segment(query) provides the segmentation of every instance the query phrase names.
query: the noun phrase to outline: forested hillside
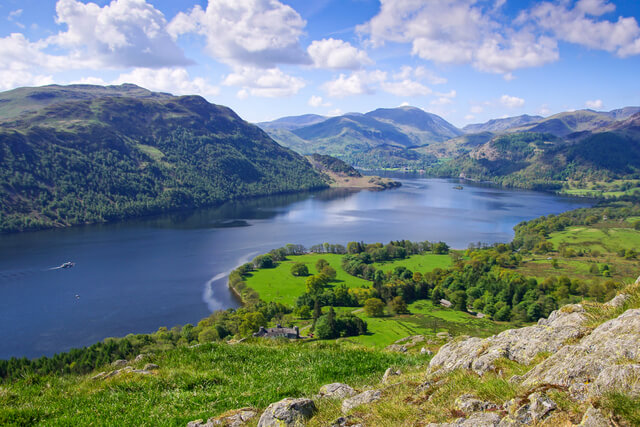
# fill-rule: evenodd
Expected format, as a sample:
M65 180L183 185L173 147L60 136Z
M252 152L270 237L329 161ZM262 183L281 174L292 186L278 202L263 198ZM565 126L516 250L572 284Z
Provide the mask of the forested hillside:
M166 94L153 94L143 89L125 85L119 87L67 87L54 86L38 88L37 92L17 90L3 96L3 104L13 108L1 110L0 123L0 231L5 232L106 221L179 209L211 205L236 198L321 188L327 186L303 157L277 144L259 128L244 121L228 108L212 104L197 96L174 97Z

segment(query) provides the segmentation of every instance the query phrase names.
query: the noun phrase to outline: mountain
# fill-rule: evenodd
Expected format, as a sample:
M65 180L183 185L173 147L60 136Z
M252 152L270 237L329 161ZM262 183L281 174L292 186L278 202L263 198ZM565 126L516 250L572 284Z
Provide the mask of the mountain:
M441 142L458 136L462 134L460 130L439 116L414 107L406 106L407 107L389 108L379 108L364 115L392 125L406 133L413 140L415 145L422 145L435 142Z
M559 137L563 137L575 132L590 131L607 126L615 120L606 113L602 113L591 110L578 110L570 112L565 112L550 116L538 122L527 125L511 128L510 131L519 132L525 131L529 132L550 133Z
M327 119L327 117L314 114L304 114L306 115L284 117L268 122L263 122L256 124L263 129L278 129L291 130L321 122Z
M461 131L440 117L414 107L399 107L390 109L379 109L363 114L348 113L342 116L333 117L317 123L291 129L273 128L272 124L262 124L263 128L278 142L303 154L320 153L335 156L355 166L367 168L396 167L405 167L409 166L419 169L435 160L432 156L413 151L412 148L433 144L442 143L451 138L461 135ZM293 121L298 123L305 120L303 115ZM286 118L285 122L291 122L292 118Z
M640 112L640 107L625 107L620 109L616 109L605 113L606 114L615 120L624 120Z
M150 99L165 100L171 98L172 94L153 92L132 84L124 84L119 86L73 85L66 86L54 85L39 87L23 87L0 93L0 120L17 116L25 112L35 112L49 105L67 101L74 101L89 100L104 97L123 97L139 99Z
M463 127L462 130L466 133L477 133L486 132L501 133L511 128L516 127L523 126L531 123L538 122L544 119L542 116L532 116L524 114L519 116L490 120L484 123L470 124Z
M635 179L640 171L640 112L626 120L611 123L594 131L588 131L572 134L570 138L562 138L551 133L529 132L516 132L495 136L489 141L435 168L433 172L440 175L462 177L473 179L495 181L505 185L544 189L557 188L569 180L579 180L596 181L616 179Z
M3 114L0 118L0 231L12 231L106 221L181 209L212 205L236 198L296 191L325 187L325 183L302 156L277 144L261 129L244 121L229 108L212 104L198 96L176 96L154 93L132 85L102 87L101 86L51 86L19 89L1 94Z

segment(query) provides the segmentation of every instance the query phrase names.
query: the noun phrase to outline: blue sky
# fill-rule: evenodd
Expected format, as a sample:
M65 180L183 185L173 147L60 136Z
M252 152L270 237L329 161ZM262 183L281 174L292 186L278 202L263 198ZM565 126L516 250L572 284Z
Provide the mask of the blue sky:
M60 0L56 1L4 0L0 5L0 90L54 83L116 84L130 82L152 89L180 94L200 94L215 103L228 105L249 121L271 120L282 116L309 113L332 115L350 112L366 112L376 108L412 105L440 115L457 126L520 114L550 115L562 111L585 108L605 110L640 104L640 0L570 0L548 1L498 0L215 0L160 1L146 0Z

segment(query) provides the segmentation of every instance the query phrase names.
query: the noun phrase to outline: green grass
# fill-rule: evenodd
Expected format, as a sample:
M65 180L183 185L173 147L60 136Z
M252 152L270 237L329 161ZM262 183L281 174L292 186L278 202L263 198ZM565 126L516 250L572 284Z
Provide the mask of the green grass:
M581 226L577 227L570 227L563 231L551 233L549 239L554 245L557 248L560 243L566 243L568 246L580 249L587 249L610 253L615 252L621 249L632 249L640 247L640 231L635 230L628 228L598 228L592 227Z
M391 271L397 267L402 266L414 272L419 272L423 273L432 271L436 268L440 268L444 269L450 267L452 264L452 258L448 255L425 254L421 255L413 255L404 259L372 264L378 269L380 269L386 272Z
M143 152L153 159L154 161L158 162L160 161L165 157L164 153L155 147L147 145L141 144L136 144L136 146L139 150Z
M297 277L292 275L290 270L293 264L299 262L306 264L310 274L317 274L315 263L321 258L325 259L337 272L336 279L327 285L334 286L344 284L348 287L353 288L371 286L371 282L351 276L341 268L342 255L332 254L308 254L297 256L289 256L287 260L279 263L274 269L261 269L251 273L246 280L247 285L258 293L261 299L267 302L273 301L291 306L295 304L296 299L306 291L305 283L306 277Z
M428 300L419 300L409 305L410 314L375 318L366 316L361 308L341 308L341 310L350 311L364 319L368 325L368 334L349 338L351 341L378 348L383 348L402 338L413 335L435 336L437 332L448 332L453 335L468 335L484 337L492 335L514 326L513 324L504 322L495 322L485 319L479 319L467 313L451 309L436 307Z
M231 345L221 343L204 345L194 348L185 347L160 353L136 366L150 361L161 366L156 375L143 376L130 374L94 381L88 376L31 377L0 387L0 424L90 425L103 424L123 426L132 425L185 425L188 421L200 418L206 419L229 410L249 406L261 409L285 397L312 396L322 385L333 382L344 382L356 387L378 379L389 366L408 366L418 364L418 359L413 356L378 352L348 344L308 342L285 343L267 340Z

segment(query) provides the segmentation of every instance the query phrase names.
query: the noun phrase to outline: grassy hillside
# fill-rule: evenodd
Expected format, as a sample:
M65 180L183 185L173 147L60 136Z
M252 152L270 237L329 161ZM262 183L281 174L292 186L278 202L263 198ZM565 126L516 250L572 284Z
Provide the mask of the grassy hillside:
M30 376L2 386L0 390L0 425L7 425L110 425L129 426L152 425L186 425L190 420L218 415L228 410L244 407L262 408L285 397L313 395L324 384L343 381L358 387L378 379L390 365L405 367L420 364L420 358L415 356L379 352L345 343L294 343L266 340L255 340L250 342L232 345L224 343L209 343L194 348L184 347L155 353L131 366L141 369L148 363L158 364L159 368L151 375L129 373L102 380L91 380L92 375L64 375ZM115 369L107 365L94 372L109 371Z
M180 209L211 205L235 198L306 190L327 186L304 158L278 145L260 129L242 120L230 109L212 104L197 96L172 97L164 94L153 96L142 88L126 86L90 89L82 98L84 87L42 87L36 92L40 97L49 94L47 101L58 100L31 112L0 120L0 231L13 231L107 221ZM28 104L33 91L17 90L11 92L13 105L22 101ZM112 91L120 91L120 96L111 96ZM131 91L145 95L128 96Z

